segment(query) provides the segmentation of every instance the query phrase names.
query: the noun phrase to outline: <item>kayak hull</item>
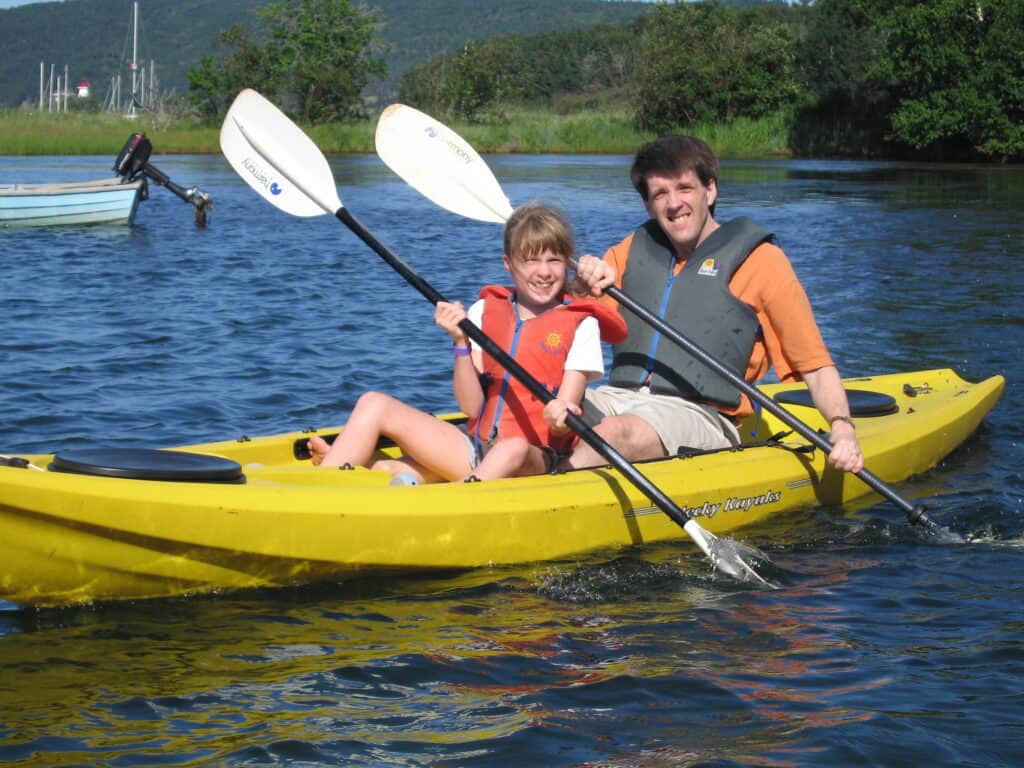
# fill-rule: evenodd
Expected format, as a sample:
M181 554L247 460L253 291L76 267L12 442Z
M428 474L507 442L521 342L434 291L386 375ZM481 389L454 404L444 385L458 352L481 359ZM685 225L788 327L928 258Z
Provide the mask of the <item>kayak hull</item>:
M569 558L584 552L687 537L685 533L615 470L604 468L480 483L390 487L388 474L362 469L343 471L315 468L300 453L307 434L297 433L184 447L177 450L231 459L243 467L244 484L129 479L48 471L53 455L23 456L34 465L27 468L0 466L0 598L21 605L55 606L93 601L153 598L244 588L342 580L375 573L462 569ZM794 433L770 444L753 444L787 429L775 417L764 413L741 426L744 449L637 464L639 470L709 531L722 535L795 509L844 504L873 494L857 477L829 469L824 456ZM933 467L974 432L1001 395L1005 382L999 375L973 385L946 369L846 380L845 385L892 396L896 413L854 417L869 469L885 481L894 483ZM814 429L826 427L813 407L786 406ZM802 385L767 385L766 394L802 389Z

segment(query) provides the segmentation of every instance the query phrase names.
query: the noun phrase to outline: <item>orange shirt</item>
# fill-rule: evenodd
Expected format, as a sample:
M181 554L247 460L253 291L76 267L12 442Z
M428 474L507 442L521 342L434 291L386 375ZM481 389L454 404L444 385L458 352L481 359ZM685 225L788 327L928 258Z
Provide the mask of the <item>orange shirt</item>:
M788 259L780 248L770 243L764 243L757 247L737 270L729 284L730 291L756 311L762 332L755 342L745 376L747 381L756 382L766 374L770 363L780 381L800 381L800 373L834 365L813 315L809 300ZM603 258L616 269L616 284L619 288L627 264L632 234L618 244L609 249ZM743 396L737 410L722 412L741 417L752 413L753 409L747 397ZM683 268L685 261L679 261L675 270L676 275Z

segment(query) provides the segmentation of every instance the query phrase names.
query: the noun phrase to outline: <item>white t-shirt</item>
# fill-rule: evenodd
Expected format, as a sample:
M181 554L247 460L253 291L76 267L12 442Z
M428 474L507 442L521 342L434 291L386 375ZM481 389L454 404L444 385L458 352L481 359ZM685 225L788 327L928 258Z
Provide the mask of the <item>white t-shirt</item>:
M600 338L600 328L596 317L588 314L578 326L566 359L565 369L586 372L588 382L599 379L604 375L604 364ZM480 299L467 310L467 317L477 328L482 328L482 320L484 300ZM480 347L471 340L471 346L474 351L479 351Z

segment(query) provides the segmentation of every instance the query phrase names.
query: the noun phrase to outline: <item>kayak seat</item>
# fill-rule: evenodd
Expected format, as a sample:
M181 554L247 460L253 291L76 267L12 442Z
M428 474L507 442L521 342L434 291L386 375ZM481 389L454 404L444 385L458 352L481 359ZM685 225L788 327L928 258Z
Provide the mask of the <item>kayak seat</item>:
M56 454L48 467L50 471L125 479L204 483L225 483L243 484L246 480L241 467L237 462L217 456L179 451L138 448L96 448L92 449L76 449Z
M898 412L899 408L895 398L887 394L868 390L846 389L851 416L861 416L866 417L887 415ZM797 405L814 407L809 391L805 388L778 393L774 398L776 402L786 405Z

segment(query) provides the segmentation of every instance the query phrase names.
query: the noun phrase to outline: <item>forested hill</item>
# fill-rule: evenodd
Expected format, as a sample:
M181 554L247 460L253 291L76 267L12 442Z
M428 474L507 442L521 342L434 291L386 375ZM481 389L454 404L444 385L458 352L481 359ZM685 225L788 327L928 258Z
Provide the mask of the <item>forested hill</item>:
M62 73L66 64L72 84L88 78L98 99L102 99L112 76L132 56L129 48L132 0L65 0L17 7L0 12L0 106L13 106L38 99L40 61ZM389 82L393 84L404 70L437 54L463 45L468 40L484 40L502 34L529 34L629 21L654 9L649 3L600 0L370 0L369 6L379 11L382 21L380 36L390 49L384 57L389 65ZM205 54L214 52L213 43L219 33L237 23L255 27L255 10L270 0L140 0L139 62L154 61L161 89L184 93L187 87L186 71Z

